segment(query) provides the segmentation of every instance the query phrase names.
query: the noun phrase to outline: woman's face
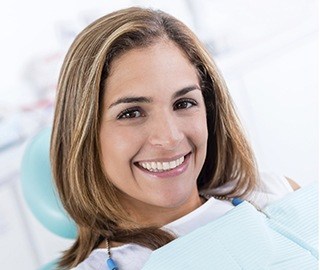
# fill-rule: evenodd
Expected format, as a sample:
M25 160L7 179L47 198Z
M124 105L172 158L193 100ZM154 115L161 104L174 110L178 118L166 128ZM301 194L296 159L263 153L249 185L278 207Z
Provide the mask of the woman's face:
M112 62L110 74L106 81L105 92L103 103L100 136L103 164L108 178L119 190L119 197L126 210L139 222L149 224L165 224L195 209L200 203L196 181L206 158L207 138L206 111L197 73L194 67L182 52L174 43L167 41L160 41L149 47L130 50Z

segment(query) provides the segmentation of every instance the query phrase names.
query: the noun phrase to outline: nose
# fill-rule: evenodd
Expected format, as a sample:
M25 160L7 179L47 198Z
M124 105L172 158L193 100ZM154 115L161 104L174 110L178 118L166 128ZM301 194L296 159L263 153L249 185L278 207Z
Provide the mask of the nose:
M159 117L157 117L152 120L152 125L148 128L150 128L149 133L149 143L154 146L166 148L164 149L168 150L174 150L180 143L184 137L184 133L182 129L182 124L177 117L168 113L166 114L162 113Z

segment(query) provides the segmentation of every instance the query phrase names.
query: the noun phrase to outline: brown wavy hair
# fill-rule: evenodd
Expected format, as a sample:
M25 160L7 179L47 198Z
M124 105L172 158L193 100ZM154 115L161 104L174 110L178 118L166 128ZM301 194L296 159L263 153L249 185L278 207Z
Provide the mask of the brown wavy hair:
M198 189L208 193L230 181L235 181L235 186L225 195L234 196L246 196L256 187L258 175L253 154L242 129L234 108L225 83L209 53L191 30L177 19L161 11L133 7L111 13L97 20L84 29L75 39L66 56L59 77L51 142L51 159L53 175L58 192L64 207L77 224L78 236L72 247L66 251L60 261L60 268L64 269L74 267L86 258L106 237L110 240L125 243L136 243L152 249L158 248L174 239L173 235L153 227L141 227L130 219L118 200L116 188L106 176L102 165L99 135L104 85L109 73L111 64L114 59L134 48L148 47L162 39L170 40L183 50L198 72L206 107L208 132L208 143L206 160L197 180Z

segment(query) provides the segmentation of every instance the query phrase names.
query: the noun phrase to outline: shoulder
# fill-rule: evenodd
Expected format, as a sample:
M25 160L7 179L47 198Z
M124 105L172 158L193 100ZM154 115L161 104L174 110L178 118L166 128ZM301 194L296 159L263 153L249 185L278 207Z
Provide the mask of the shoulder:
M300 189L300 185L290 178L289 177L285 177L294 191L295 191L299 189Z
M268 173L262 172L261 174L260 172L261 187L262 189L271 193L288 194L286 193L294 191L296 190L300 188L300 187L295 181L290 178L286 176L280 175L278 175L274 173Z
M111 248L110 252L113 260L114 260L119 268L120 269L136 270L141 269L145 263L148 259L152 251L150 249L134 244L125 244L120 246ZM107 252L106 248L99 248L92 251L88 258L86 259L75 268L73 270L106 270L106 260L108 259Z
M281 199L288 194L300 187L292 180L290 181L284 176L273 173L260 172L260 181L258 186L253 193L249 196L249 200L253 202L262 209L269 204L277 201Z
M260 188L266 192L271 193L281 193L285 194L293 191L293 189L285 176L276 174L276 173L265 172L261 172L260 175Z
M96 249L98 250L93 250L90 254L84 261L77 265L77 267L70 269L73 270L95 270L93 269L100 270L104 270L106 269L105 264L106 261L108 257L107 258L107 254L105 251L104 253L102 249Z

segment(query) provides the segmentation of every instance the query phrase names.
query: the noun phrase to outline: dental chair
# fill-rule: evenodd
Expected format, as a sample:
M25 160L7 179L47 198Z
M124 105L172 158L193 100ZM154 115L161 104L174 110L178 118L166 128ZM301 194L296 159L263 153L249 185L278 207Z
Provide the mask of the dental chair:
M74 239L77 233L75 224L71 218L67 214L63 207L55 190L52 178L49 154L51 130L49 127L39 132L28 144L24 153L21 166L21 180L22 192L25 200L31 211L36 218L43 226L56 235L69 239ZM55 260L42 266L39 270L49 270L56 269L56 260Z

